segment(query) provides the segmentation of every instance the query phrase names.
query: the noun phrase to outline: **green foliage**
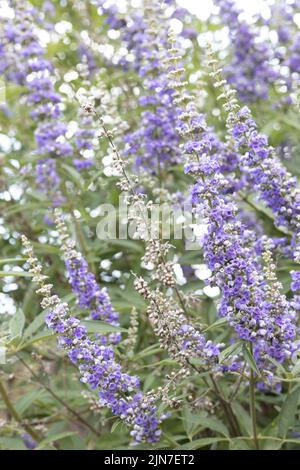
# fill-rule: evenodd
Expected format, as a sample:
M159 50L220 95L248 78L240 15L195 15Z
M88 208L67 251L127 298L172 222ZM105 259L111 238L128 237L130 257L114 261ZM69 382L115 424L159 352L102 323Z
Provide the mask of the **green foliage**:
M139 374L144 392L163 386L167 377L181 368L179 361L170 359L159 343L147 315L147 304L133 287L134 275L148 274L141 263L145 244L135 240L98 240L96 230L102 216L95 215L101 203L117 203L119 193L115 178L104 175L102 158L107 154L107 143L100 139L95 158L95 167L85 173L78 172L72 165L73 156L58 162L58 171L64 185L63 210L71 215L69 230L101 285L107 287L114 307L120 313L121 327L114 327L100 321L87 320L87 313L79 308L69 286L55 228L44 221L52 202L36 189L32 168L25 174L19 170L36 161L34 138L34 124L22 98L27 94L27 89L9 82L6 87L6 104L11 113L8 117L0 108L0 133L9 137L12 144L9 150L1 149L0 162L0 220L1 238L0 281L7 309L0 313L0 381L9 393L9 405L2 392L0 399L0 419L9 416L0 430L0 449L22 450L26 448L21 437L26 431L24 421L39 433L37 449L128 449L130 445L129 429L105 408L96 405L96 394L79 381L79 373L62 351L57 349L55 335L45 326L46 311L41 311L25 258L21 254L20 234L25 234L32 242L36 254L42 261L45 271L60 298L69 304L71 313L81 319L91 336L119 331L124 339L116 348L116 355L130 374ZM243 341L237 341L222 350L218 361L225 367L233 356L243 357L247 371L229 372L226 379L217 377L217 393L208 371L196 372L198 361L191 361L194 373L176 383L170 397L178 399L178 406L171 408L160 402L160 411L171 411L162 426L162 439L152 449L196 450L200 449L227 450L254 449L249 398L249 370L253 371L256 383L260 381L261 372L248 345ZM256 390L258 440L260 449L300 449L299 428L300 358L293 358L293 366L288 370L274 361L274 375L283 386L280 392ZM76 69L81 35L87 31L92 41L107 44L107 24L91 2L80 2L88 5L84 15L69 1L55 1L53 24L63 21L73 24L72 30L63 35L52 35L47 45L47 56L55 66L58 92L65 83L64 74ZM117 97L116 114L136 131L142 110L136 99L144 91L141 79L133 70L125 71L106 58L103 53L98 53L96 60L103 87ZM269 136L272 145L282 145L287 139L294 144L292 158L284 162L293 175L300 176L299 132L300 128L299 114L294 110L280 114L274 105L277 98L274 90L269 103L255 102L251 108L261 130ZM185 295L197 291L196 299L192 299L189 315L208 337L218 342L225 342L230 336L230 329L225 318L217 318L217 300L203 293L204 281L193 277L181 289ZM240 194L243 207L255 213L269 236L290 236L274 227L272 215L253 194ZM225 135L225 113L216 115L210 111L218 107L216 92L208 77L204 76L205 97L203 109L220 134ZM186 251L182 240L172 240L179 264L187 268L204 263L201 250ZM164 175L164 187L174 192L186 188L190 182L179 164ZM196 41L190 41L187 53L188 72L191 76L203 67L203 51ZM276 261L278 278L283 285L283 292L290 296L290 271L299 267L282 256ZM77 101L64 96L64 115L67 122L76 121L80 110ZM131 352L127 343L132 307L138 311L138 333ZM211 21L203 22L194 18L192 23L198 32L212 33L221 27ZM115 55L122 46L118 37L109 41ZM71 84L77 90L85 86L84 79L79 77ZM43 0L31 0L32 5L42 9ZM235 417L239 433L233 432ZM105 259L110 261L109 268L103 267ZM136 449L149 448L144 444L139 444ZM232 410L233 418L228 415L228 407ZM149 196L155 198L150 186ZM95 80L93 86L98 87L100 82ZM5 361L1 356L4 347Z

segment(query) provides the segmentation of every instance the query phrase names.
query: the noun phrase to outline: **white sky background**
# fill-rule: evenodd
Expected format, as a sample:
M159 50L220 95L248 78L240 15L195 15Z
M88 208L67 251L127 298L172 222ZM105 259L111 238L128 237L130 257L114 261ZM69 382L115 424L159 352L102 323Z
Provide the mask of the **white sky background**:
M203 20L206 20L214 10L213 1L211 0L178 0L178 4L179 4L189 10ZM238 7L242 10L244 10L247 17L250 17L258 13L263 13L266 8L267 3L268 5L268 0L236 0Z
M203 20L206 20L213 11L213 4L212 0L177 0L178 4L186 8ZM237 0L237 3L240 9L244 10L247 16L251 17L253 15L257 13L262 13L266 6L269 0ZM8 4L7 0L0 0L0 15L5 16L5 12L7 15ZM114 0L109 3L117 3L119 7L119 5L126 4L125 0ZM141 2L138 0L133 0L132 3L138 4Z

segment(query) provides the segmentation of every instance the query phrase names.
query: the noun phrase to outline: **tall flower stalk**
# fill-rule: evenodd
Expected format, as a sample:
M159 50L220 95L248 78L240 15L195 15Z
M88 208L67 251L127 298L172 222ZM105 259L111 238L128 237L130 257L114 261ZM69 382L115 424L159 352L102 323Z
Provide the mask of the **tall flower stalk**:
M274 223L278 228L282 228L292 236L291 244L294 249L294 257L297 261L299 256L298 249L298 242L300 230L300 193L297 178L292 176L280 161L273 147L269 146L268 138L257 130L257 125L248 107L240 107L235 97L235 92L226 81L222 74L222 70L218 68L217 63L210 51L209 63L212 69L211 76L215 82L215 87L220 89L219 99L224 101L224 108L227 114L226 124L230 135L232 145L238 158L238 168L246 177L248 185L258 192L260 198L274 214Z
M89 267L87 262L83 255L75 249L75 243L70 237L61 211L56 209L55 218L56 226L60 235L60 239L62 243L61 247L64 257L65 264L68 275L68 279L74 293L76 294L79 307L86 310L89 314L90 318L94 320L101 320L117 327L119 326L119 316L113 307L106 289L99 287L94 274L89 271ZM113 343L118 343L121 339L120 333L111 333L108 338L102 335L101 339L103 344L109 341Z
M192 198L197 210L207 222L207 232L204 238L203 247L204 255L208 265L212 272L210 283L219 287L222 293L219 308L219 315L226 317L240 338L253 344L254 354L263 365L268 356L280 361L290 358L296 347L294 342L296 334L295 318L293 310L286 301L279 307L268 287L263 270L253 247L253 233L245 228L237 218L238 209L228 191L230 185L227 179L220 171L220 159L219 150L211 136L204 117L198 113L194 104L194 97L184 92L185 84L183 76L184 70L178 65L182 61L173 39L166 62L169 72L170 86L177 91L174 95L175 103L183 108L179 117L178 130L184 139L183 150L187 158L185 169L186 173L191 174L196 180L192 188Z
M42 297L41 306L47 310L46 321L47 326L58 336L58 344L60 348L66 350L71 361L78 367L82 381L98 392L100 404L109 408L113 414L117 415L132 429L130 434L136 443L143 441L156 442L159 438L161 432L158 428L161 421L157 414L157 408L153 402L157 398L151 394L145 395L141 394L139 379L122 371L120 364L116 362L113 349L109 346L99 344L89 338L86 327L76 318L70 315L67 303L61 301L58 296L52 293L52 284L46 283L46 277L42 273L42 267L38 260L35 256L31 244L24 235L22 241L33 278L33 282L37 283L38 287L37 293Z
M35 154L37 158L36 165L36 180L38 188L49 196L54 206L59 205L63 199L59 189L60 179L57 172L56 163L57 158L70 156L72 152L72 147L66 140L65 136L67 128L63 121L61 108L62 102L60 95L55 90L55 80L53 67L49 60L45 58L45 50L40 44L35 23L40 21L38 13L29 3L21 4L12 0L10 3L14 12L15 18L7 22L2 31L3 43L1 54L3 60L2 71L8 79L26 87L29 93L25 96L26 103L32 108L31 117L36 125L35 134L36 145Z
M139 99L140 105L145 108L141 115L138 129L125 137L128 146L127 153L135 157L135 168L139 171L143 169L157 176L162 180L164 172L170 170L174 164L180 163L181 157L178 145L179 141L175 127L177 110L172 101L172 91L169 87L167 78L161 66L163 51L162 47L166 45L167 39L167 29L159 27L167 22L159 1L154 0L145 2L144 16L146 25L139 45L143 51L143 60L139 72L142 78L142 83L146 92Z
M278 69L271 64L275 57L275 54L267 40L259 37L259 29L240 19L241 11L234 0L214 0L219 7L219 14L223 22L228 28L233 51L233 56L230 63L225 70L228 81L238 92L240 99L245 102L252 102L261 99L266 100L269 96L269 90L276 80L282 78Z
M165 287L171 287L174 291L176 300L170 300L158 290L152 292L149 288L147 283L142 277L135 279L135 286L137 290L146 300L150 301L148 312L150 318L153 322L154 328L160 339L161 345L176 359L183 357L185 366L189 364L187 360L188 356L201 358L205 364L216 363L221 346L205 339L204 335L197 331L185 316L186 312L185 302L174 278L173 265L166 259L170 248L169 244L164 242L157 237L159 230L153 234L152 228L148 223L146 212L152 207L152 202L147 200L147 196L139 192L127 172L126 166L127 162L123 159L115 145L112 133L106 127L101 116L88 104L85 108L87 112L94 113L113 152L115 169L119 175L118 187L128 193L127 204L131 206L136 224L136 236L145 241L146 247L144 259L146 263L150 261L154 263L153 279L157 280ZM165 320L164 318L165 312L169 312Z

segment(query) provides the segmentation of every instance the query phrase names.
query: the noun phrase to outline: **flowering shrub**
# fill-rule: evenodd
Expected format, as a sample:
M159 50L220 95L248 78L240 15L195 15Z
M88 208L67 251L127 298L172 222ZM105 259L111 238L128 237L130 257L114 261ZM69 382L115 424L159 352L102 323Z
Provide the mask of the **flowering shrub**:
M0 186L1 277L0 310L0 449L153 449L180 450L205 449L299 449L300 306L300 260L299 121L298 90L300 72L299 0L262 2L262 13L250 18L243 9L243 2L216 0L208 21L203 21L172 0L126 3L100 0L1 2L0 89Z

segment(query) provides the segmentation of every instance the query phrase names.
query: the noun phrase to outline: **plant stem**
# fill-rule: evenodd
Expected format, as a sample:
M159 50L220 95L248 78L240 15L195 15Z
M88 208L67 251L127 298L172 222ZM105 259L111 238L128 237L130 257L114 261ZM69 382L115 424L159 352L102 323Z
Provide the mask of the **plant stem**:
M87 259L87 249L84 235L80 224L78 220L74 214L75 206L74 202L69 196L65 181L62 181L61 186L61 187L63 194L67 200L72 220L72 221L74 225L76 236L80 249L84 257ZM89 263L92 272L95 274L96 272L95 268L94 263Z
M255 398L255 379L253 370L251 368L250 373L250 388L249 386L250 394L250 410L252 426L252 431L254 444L256 449L259 450L259 443L257 435L256 413Z
M219 398L222 406L223 406L224 411L227 416L228 420L231 425L235 437L242 435L241 434L238 422L232 408L231 404L223 395L216 380L215 379L212 374L210 374L210 378L214 388L215 392Z
M33 439L38 442L42 439L41 438L37 432L28 424L24 422L21 416L16 409L10 399L6 389L2 381L0 379L0 394L4 402L9 413L14 420L18 422Z
M76 417L79 422L80 422L94 434L99 437L100 436L100 432L98 431L87 421L76 411L72 408L51 389L48 385L43 382L29 365L18 355L19 360L21 361L24 366L28 369L34 379L56 400L72 414Z

